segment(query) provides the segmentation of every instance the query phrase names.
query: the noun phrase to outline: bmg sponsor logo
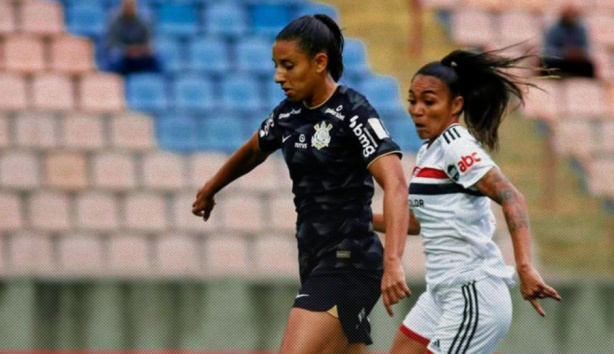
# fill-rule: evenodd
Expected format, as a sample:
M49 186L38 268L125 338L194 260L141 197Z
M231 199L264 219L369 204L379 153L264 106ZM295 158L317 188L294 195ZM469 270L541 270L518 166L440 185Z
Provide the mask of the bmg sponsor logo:
M353 130L352 131L358 139L363 149L363 156L367 157L374 153L378 145L368 131L363 125L362 123L357 123L358 116L356 115L350 119L349 127Z

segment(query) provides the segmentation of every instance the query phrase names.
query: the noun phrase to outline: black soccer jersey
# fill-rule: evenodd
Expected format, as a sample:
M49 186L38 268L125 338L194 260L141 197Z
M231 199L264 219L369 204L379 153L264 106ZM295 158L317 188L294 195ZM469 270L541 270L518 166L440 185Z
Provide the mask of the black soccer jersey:
M382 268L383 248L373 229L372 221L371 200L374 189L373 179L367 168L377 157L392 153L401 155L398 145L392 141L381 122L377 113L363 95L345 86L339 86L333 95L323 104L314 108L308 108L301 102L282 101L262 124L258 133L260 150L269 151L281 148L293 182L294 201L297 213L297 234L301 280L311 274L336 272L342 269L368 270L377 275L381 274Z

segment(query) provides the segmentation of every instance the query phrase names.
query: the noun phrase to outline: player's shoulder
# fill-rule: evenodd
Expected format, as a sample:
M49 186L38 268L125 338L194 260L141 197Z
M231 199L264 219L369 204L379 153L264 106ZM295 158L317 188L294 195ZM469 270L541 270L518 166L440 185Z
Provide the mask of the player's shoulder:
M366 110L369 111L373 110L373 108L365 96L361 93L354 89L348 86L342 85L339 88L339 92L341 97L341 101L346 105L346 109L351 112L357 112Z
M448 151L458 149L463 149L463 148L480 146L480 145L473 135L465 128L458 124L453 124L443 131L440 137L441 144L440 142L441 147L444 151Z

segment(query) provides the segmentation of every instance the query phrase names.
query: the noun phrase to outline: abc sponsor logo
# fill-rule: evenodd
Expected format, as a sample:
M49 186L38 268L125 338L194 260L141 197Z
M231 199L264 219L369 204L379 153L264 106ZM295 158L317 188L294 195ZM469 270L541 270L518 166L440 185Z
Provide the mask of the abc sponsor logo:
M475 152L469 155L463 156L462 156L460 161L457 163L459 167L460 173L464 172L476 163L482 161L480 160L482 159L477 156L477 152Z

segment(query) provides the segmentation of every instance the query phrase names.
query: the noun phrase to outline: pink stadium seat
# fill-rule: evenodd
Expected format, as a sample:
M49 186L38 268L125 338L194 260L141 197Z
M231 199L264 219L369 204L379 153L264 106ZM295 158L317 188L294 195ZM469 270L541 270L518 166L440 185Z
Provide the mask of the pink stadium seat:
M614 11L614 2L610 0L593 0L595 8L595 10L599 11L600 10L610 11L610 12Z
M205 274L214 277L218 277L244 275L248 274L251 267L249 260L249 248L245 238L229 234L221 234L206 239L204 246Z
M0 110L5 111L21 111L27 108L27 104L26 82L23 76L10 73L0 73Z
M64 117L61 121L62 141L61 145L69 149L86 150L94 150L101 149L106 143L104 127L105 127L102 117L94 115L72 114Z
M593 133L593 122L587 120L577 119L573 118L558 121L555 127L556 135L556 147L558 152L562 154L588 157L595 149L595 137ZM579 140L583 143L578 144Z
M153 122L152 118L141 114L133 113L123 113L111 117L111 144L116 147L124 149L135 150L149 150L155 147L155 137Z
M86 112L95 113L119 113L125 108L124 87L123 79L119 75L97 73L83 76L80 81L79 90L79 100L81 109Z
M196 190L193 191L180 193L175 194L173 201L173 206L172 210L173 214L172 223L172 227L183 232L186 231L203 233L218 229L222 219L224 217L223 212L216 207L213 211L209 219L205 222L203 219L192 214L192 203L194 202L196 194ZM223 196L218 197L223 199Z
M547 0L516 0L512 1L508 1L505 5L510 8L529 11L534 12L541 12L545 10L548 6Z
M125 203L125 227L131 230L138 231L162 231L167 228L166 213L166 203L165 198L161 195L150 193L142 193L138 192L133 194L129 194L126 198Z
M39 162L37 156L34 152L9 150L10 151L0 156L0 184L5 188L23 190L28 190L36 188L40 186L39 167Z
M601 130L602 138L600 148L607 152L607 153L614 154L614 139L611 137L614 137L614 120L610 121L604 122Z
M126 234L117 234L111 236L109 244L109 251L110 269L114 274L135 275L151 274L149 254L149 241L147 236Z
M565 114L582 118L598 117L604 115L606 111L606 107L604 93L604 89L599 81L591 79L572 78L565 81L563 99L566 104L565 109Z
M11 143L12 138L11 135L10 131L9 122L7 118L4 114L0 113L0 148L4 148L8 147Z
M614 183L612 183L612 177L614 174L614 159L610 156L591 158L588 170L589 170L590 188L593 193L611 198L614 198Z
M504 8L507 1L503 0L461 0L461 5L464 8L473 8L481 10L490 11L499 11Z
M457 7L457 5L462 1L460 0L423 0L422 2L425 8L430 9L453 9Z
M54 274L54 264L53 245L51 239L48 234L44 233L27 231L21 231L16 234L10 239L9 256L11 273L18 275L35 275Z
M0 1L0 34L6 34L15 31L16 27L15 14L14 8L12 3L7 1Z
M81 275L91 275L100 273L104 270L105 260L105 253L103 241L99 236L91 234L68 234L61 237L58 242L59 254L59 260L61 271L66 274Z
M592 13L585 18L585 19L589 33L589 38L596 47L603 46L614 46L614 14L601 12L599 13Z
M604 98L606 101L606 114L608 114L611 119L614 118L614 81L612 81L604 85Z
M254 241L254 247L255 269L258 275L272 277L290 277L294 278L299 274L298 267L298 251L296 239L290 234L279 234L277 235L269 235L256 237Z
M262 202L257 196L250 195L242 193L235 193L224 196L217 201L217 207L223 211L224 223L226 228L242 232L256 232L260 231L265 227Z
M607 49L602 47L598 47L593 49L591 54L594 60L595 67L596 73L597 78L604 80L610 80L614 79L614 53L612 53Z
M136 185L135 166L132 155L112 152L97 153L93 158L93 170L94 186L101 188L120 191L134 188Z
M202 187L206 181L210 179L215 173L224 163L228 159L229 155L218 153L206 152L208 153L199 153L192 156L190 163L190 183L192 187L198 189ZM235 183L232 183L223 190L230 190L235 187Z
M87 169L87 159L84 154L77 152L66 152L58 151L47 155L45 159L45 183L48 187L66 190L82 190L88 186Z
M49 149L58 147L58 136L56 126L56 119L50 113L34 112L25 112L17 115L14 122L15 130L15 145L20 147L44 149Z
M143 161L143 182L146 187L156 190L161 190L170 191L177 190L186 186L186 180L185 176L187 160L181 156L165 152L153 152L144 156Z
M64 21L64 15L61 3L49 1L24 1L20 8L20 29L25 32L29 32L44 35L53 35L63 33L65 28Z
M22 204L21 200L18 194L5 192L0 192L0 231L12 231L17 230L21 228L23 224L23 218L21 214L22 208L21 209Z
M563 103L563 89L561 81L557 80L543 79L545 80L536 80L532 81L541 89L535 88L529 88L525 101L524 111L529 117L541 119L552 120L556 119L560 114L561 107Z
M45 231L66 231L70 229L71 225L71 209L70 200L67 194L55 192L48 192L37 192L32 195L30 199L30 225L35 229Z
M414 279L424 279L426 268L425 270L426 260L424 253L424 248L420 237L412 236L408 236L402 260L407 277Z
M485 47L495 42L495 38L494 35L496 31L490 14L484 11L460 9L453 13L452 28L452 37L455 42L460 45Z
M200 273L199 248L198 240L193 236L185 234L171 234L160 236L157 241L157 259L160 272L165 275L176 275L180 276L191 275Z
M51 69L68 74L79 74L88 72L94 70L94 51L92 42L88 39L71 36L59 36L52 39L51 44L51 61L50 65Z
M44 44L41 38L37 36L26 34L14 34L6 37L3 45L4 49L4 68L9 71L20 73L30 74L39 72L45 70L47 66L45 59L45 51Z
M500 47L505 47L523 42L521 47L528 48L536 48L541 44L542 38L542 30L540 20L537 16L527 11L508 11L501 13L498 19L499 30L498 33L500 34L498 43Z
M278 179L278 159L270 156L268 159L248 173L237 180L238 186L243 189L261 192L267 192L275 190L279 188Z
M119 207L116 197L110 193L91 191L78 194L76 201L77 205L77 224L79 228L87 230L106 231L111 231L119 228L119 215L118 217Z
M73 82L69 77L63 74L49 73L44 73L35 76L32 83L33 93L33 104L34 108L45 111L70 111L75 109L75 102Z
M296 227L296 222L297 216L293 199L293 194L289 191L280 191L280 193L274 195L269 199L270 203L271 217L271 227L293 233Z

